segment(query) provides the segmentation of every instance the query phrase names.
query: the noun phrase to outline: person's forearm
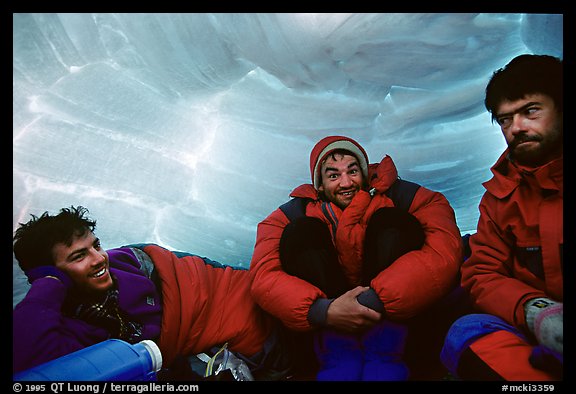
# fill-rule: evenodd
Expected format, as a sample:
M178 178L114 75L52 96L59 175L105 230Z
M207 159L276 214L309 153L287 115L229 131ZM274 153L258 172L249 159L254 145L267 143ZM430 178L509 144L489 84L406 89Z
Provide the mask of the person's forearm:
M13 312L13 367L15 371L23 370L69 353L84 347L63 326L64 319L61 312L61 308L66 294L66 287L57 279L46 277L35 281L25 297L16 307Z

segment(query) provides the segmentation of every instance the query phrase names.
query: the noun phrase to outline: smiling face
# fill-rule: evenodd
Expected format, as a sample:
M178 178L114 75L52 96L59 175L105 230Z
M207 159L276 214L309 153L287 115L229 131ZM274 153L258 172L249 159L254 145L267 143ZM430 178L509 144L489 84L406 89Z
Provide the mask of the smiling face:
M320 192L324 193L325 197L343 210L351 203L352 199L361 188L363 183L363 176L358 161L354 155L335 153L328 155L326 160L321 164L321 184L318 189Z
M562 113L558 111L553 101L549 96L541 94L529 94L518 100L508 101L502 101L498 106L494 117L500 126L510 150L513 159L520 164L527 166L539 166L561 156L563 149L563 126Z
M80 236L74 235L70 246L63 243L59 243L54 246L52 251L56 267L69 275L75 284L77 288L86 293L91 294L103 292L110 288L113 284L112 278L109 271L109 264L107 252L101 248L100 241L92 232L88 231L85 234Z

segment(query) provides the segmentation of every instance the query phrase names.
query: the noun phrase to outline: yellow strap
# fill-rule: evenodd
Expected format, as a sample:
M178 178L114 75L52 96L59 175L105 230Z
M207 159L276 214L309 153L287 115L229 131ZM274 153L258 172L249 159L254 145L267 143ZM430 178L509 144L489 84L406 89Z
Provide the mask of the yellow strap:
M223 352L227 347L227 343L225 343L215 354L212 358L208 361L204 377L207 377L213 374L213 365L215 361L219 354Z

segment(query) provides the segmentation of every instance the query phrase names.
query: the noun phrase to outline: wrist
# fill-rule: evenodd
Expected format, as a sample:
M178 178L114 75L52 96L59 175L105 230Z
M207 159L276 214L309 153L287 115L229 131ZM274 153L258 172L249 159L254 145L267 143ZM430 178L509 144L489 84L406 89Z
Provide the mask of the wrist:
M312 303L312 304L307 315L307 319L309 323L313 326L322 327L327 325L328 309L330 305L334 300L334 299L319 298Z
M538 297L529 300L525 302L524 306L525 318L526 324L531 333L535 333L535 329L536 321L539 315L546 309L558 303L548 298L542 297ZM542 319L538 319L539 321Z

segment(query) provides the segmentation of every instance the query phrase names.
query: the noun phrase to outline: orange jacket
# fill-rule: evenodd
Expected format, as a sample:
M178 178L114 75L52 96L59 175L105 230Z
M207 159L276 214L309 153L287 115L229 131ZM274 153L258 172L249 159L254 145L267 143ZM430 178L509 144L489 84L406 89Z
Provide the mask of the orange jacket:
M250 296L248 270L218 264L188 253L174 253L157 245L150 244L137 247L145 251L152 259L161 281L163 304L162 324L159 342L165 365L170 365L176 356L201 353L215 346L220 346L227 342L229 349L249 357L264 349L265 340L270 336L273 324L272 318L259 308Z
M409 210L420 222L425 232L425 243L421 250L411 251L398 259L371 281L371 287L376 291L384 305L388 319L402 319L411 317L446 294L456 282L462 256L462 246L460 233L456 223L454 212L447 200L441 193L420 187L415 196ZM279 243L284 227L290 222L281 209L277 209L258 225L256 244L250 267L252 282L251 293L255 300L264 310L277 317L289 328L302 331L312 329L306 315L315 299L327 296L313 285L283 271L279 257ZM339 261L352 285L359 285L363 252L363 246L366 227L371 216L378 208L394 206L393 202L384 193L398 177L396 168L391 158L386 155L379 164L371 164L369 170L370 188L376 188L376 194L372 197L367 191L360 191L344 211L330 202L331 208L337 220L336 232L332 232L333 241L339 255ZM322 203L315 188L309 183L298 187L291 193L291 197L306 197L314 200L307 205L306 216L321 218L332 230L331 220L324 215L321 207Z
M562 250L563 246L563 157L535 169L518 167L507 159L507 149L492 168L493 178L483 184L486 190L479 207L480 215L476 234L470 237L471 256L462 266L462 284L470 293L474 303L480 310L497 316L518 327L525 328L524 301L536 297L546 297L563 302Z

